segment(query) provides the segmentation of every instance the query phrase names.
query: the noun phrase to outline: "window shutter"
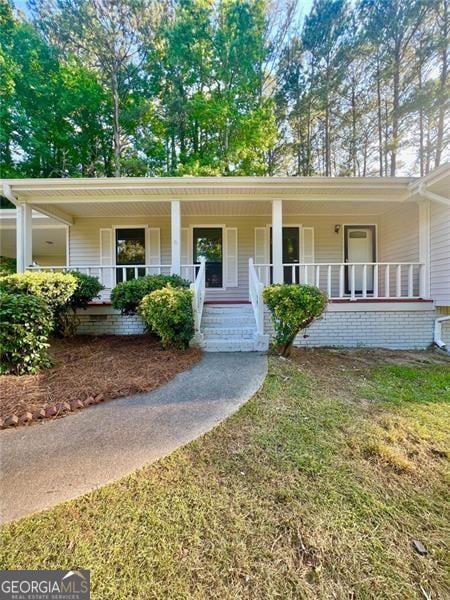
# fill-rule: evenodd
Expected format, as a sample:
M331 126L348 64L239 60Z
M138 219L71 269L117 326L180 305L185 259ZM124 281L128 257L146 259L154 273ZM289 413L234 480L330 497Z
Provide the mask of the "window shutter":
M225 228L225 250L226 254L225 267L225 287L238 287L238 232L237 228Z
M181 276L186 279L191 280L193 274L192 269L182 265L189 265L191 262L190 244L189 243L190 237L190 233L189 228L181 228Z
M148 274L159 274L161 271L159 265L161 265L160 234L160 228L146 228L146 260L147 264L154 267L147 268Z
M302 236L301 249L302 253L301 260L302 263L314 263L315 259L314 250L314 227L303 227L301 230L301 238Z
M266 264L269 262L268 233L267 229L264 227L255 227L255 237L254 260L255 264ZM269 268L258 269L259 278L263 283L268 284L269 282Z
M113 229L101 228L100 231L100 266L113 266ZM105 287L111 289L114 285L114 268L109 269L101 269L100 280Z

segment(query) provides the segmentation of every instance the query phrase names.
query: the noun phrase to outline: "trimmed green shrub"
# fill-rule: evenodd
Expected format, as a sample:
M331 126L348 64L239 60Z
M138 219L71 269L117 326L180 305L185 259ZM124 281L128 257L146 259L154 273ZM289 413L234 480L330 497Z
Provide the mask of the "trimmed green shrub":
M263 292L263 298L271 313L275 331L275 345L279 353L285 357L290 355L294 340L299 331L311 324L314 319L321 315L327 305L327 295L314 286L306 285L278 284L266 287Z
M191 283L177 275L149 275L120 283L111 291L111 300L113 308L120 310L124 315L136 314L140 303L145 296L154 291L170 285L174 288L188 288Z
M3 256L0 256L0 276L3 276L15 273L16 271L16 259Z
M148 329L154 333L159 337L164 348L172 346L184 349L187 347L195 332L192 304L192 291L181 288L175 288L170 285L161 289L155 291L145 296L142 300L139 307L139 313L146 324Z
M54 314L68 303L77 288L77 280L74 275L67 273L45 272L24 272L24 273L9 275L0 279L0 291L13 294L23 293L24 294L31 294L43 299L47 303Z
M70 271L70 274L76 278L77 287L65 305L57 310L56 319L57 332L65 337L75 335L79 322L77 315L77 309L86 309L91 301L100 297L100 293L104 288L97 278L77 271Z
M18 375L37 372L40 368L49 366L50 362L47 355L48 339L52 326L52 313L45 300L36 296L25 294L19 294L1 293L0 298L0 352L1 358L0 373L9 373Z

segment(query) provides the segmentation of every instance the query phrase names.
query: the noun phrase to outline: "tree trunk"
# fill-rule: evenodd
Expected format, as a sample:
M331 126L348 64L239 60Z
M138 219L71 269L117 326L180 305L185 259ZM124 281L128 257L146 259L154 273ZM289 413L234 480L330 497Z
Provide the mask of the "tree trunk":
M419 156L420 172L420 176L423 177L425 170L425 162L424 135L424 112L422 104L419 109ZM421 93L423 84L422 79L422 59L420 58L418 77L418 82L419 90Z
M444 1L444 5L442 37L443 41L442 46L441 61L440 90L439 99L440 101L437 132L435 162L435 167L439 166L441 161L442 155L444 135L446 107L445 106L448 71L448 10L448 1Z
M399 105L400 83L400 48L397 44L394 57L393 95L392 118L392 137L391 142L392 146L391 151L390 174L393 178L396 175L397 161L397 152L399 140Z
M352 85L351 99L352 113L352 131L351 152L351 156L352 172L353 176L356 176L357 165L356 146L357 148L356 137L356 103L355 82L353 78Z
M325 115L325 130L324 134L325 138L325 175L330 177L331 173L331 159L330 136L330 114L328 98L327 96Z
M379 174L381 178L383 175L383 128L382 117L381 94L381 76L380 71L379 60L377 59L377 102L378 124L378 144L379 166Z
M113 69L112 78L112 88L113 110L113 131L114 153L114 176L120 177L121 173L121 167L120 163L121 157L120 113L119 98L117 71Z

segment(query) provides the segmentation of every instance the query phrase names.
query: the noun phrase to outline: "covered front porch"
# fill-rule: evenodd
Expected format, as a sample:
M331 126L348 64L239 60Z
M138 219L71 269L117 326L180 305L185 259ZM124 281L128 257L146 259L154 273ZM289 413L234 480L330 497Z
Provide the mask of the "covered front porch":
M97 277L105 287L101 302L108 303L112 288L122 281L148 274L178 274L194 283L199 277L201 261L206 261L198 287L204 286L205 301L228 302L254 301L262 286L272 283L308 283L320 287L333 302L429 299L427 201L410 191L411 179L239 178L168 178L159 179L49 180L19 180L5 184L5 191L17 205L17 252L18 270L78 270ZM33 238L30 227L32 209L67 225L67 264L33 264Z

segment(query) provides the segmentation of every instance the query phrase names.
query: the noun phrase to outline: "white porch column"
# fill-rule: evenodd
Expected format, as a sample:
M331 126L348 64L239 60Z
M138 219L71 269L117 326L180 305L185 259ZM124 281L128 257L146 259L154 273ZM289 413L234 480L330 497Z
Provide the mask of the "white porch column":
M420 288L420 295L424 298L430 298L431 291L430 288L430 200L425 200L419 201L419 261L425 264L421 267Z
M32 209L30 205L24 204L18 204L16 208L16 250L17 272L23 272L32 264Z
M23 206L24 214L23 212L24 224L24 236L23 241L24 251L24 268L25 270L31 265L33 260L32 257L32 208L29 204L24 204Z
M17 272L20 273L24 271L25 260L24 251L25 223L24 225L24 204L17 204L16 209L16 254Z
M181 215L180 200L172 200L171 203L171 273L173 274L180 275L181 271Z
M273 283L277 284L284 282L284 276L282 260L283 249L282 244L282 200L272 200L272 248L273 270Z

